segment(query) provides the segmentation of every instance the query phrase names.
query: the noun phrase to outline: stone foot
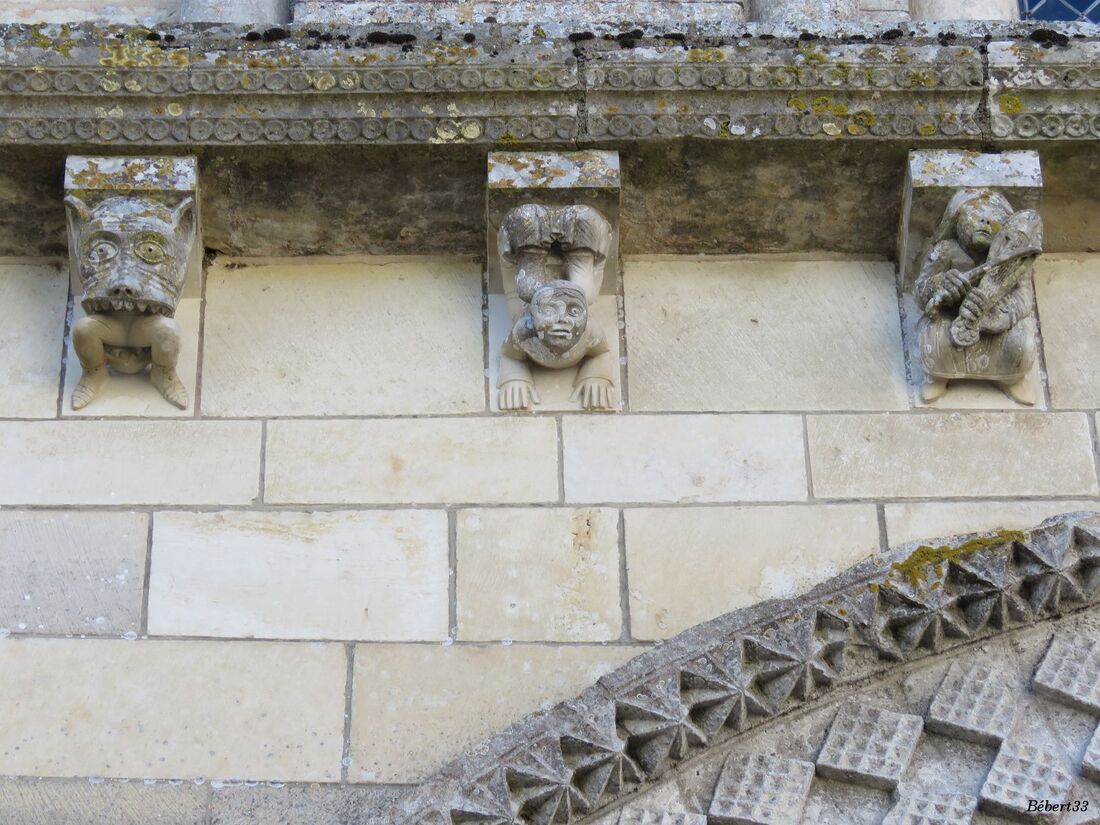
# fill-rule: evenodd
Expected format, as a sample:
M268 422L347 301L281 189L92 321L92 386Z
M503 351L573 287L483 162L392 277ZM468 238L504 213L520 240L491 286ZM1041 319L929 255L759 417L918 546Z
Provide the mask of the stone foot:
M151 368L150 377L152 382L166 400L180 409L185 409L189 403L189 394L174 369L155 366Z
M84 370L82 376L71 397L71 405L73 410L81 410L95 400L108 378L108 371L105 365L94 369Z
M923 386L921 392L922 400L926 403L930 403L935 401L942 397L947 391L948 383L946 380L938 379L934 379L926 382Z
M1014 383L1001 382L998 385L1009 397L1021 404L1028 406L1033 406L1036 402L1034 388L1026 377Z

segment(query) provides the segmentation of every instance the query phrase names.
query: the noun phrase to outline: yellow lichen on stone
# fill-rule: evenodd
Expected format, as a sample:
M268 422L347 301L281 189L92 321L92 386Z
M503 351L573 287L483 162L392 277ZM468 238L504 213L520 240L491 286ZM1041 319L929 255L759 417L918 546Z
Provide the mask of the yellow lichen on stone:
M1001 530L990 536L971 539L957 546L943 545L936 547L929 545L920 545L904 561L891 564L892 571L913 586L927 582L929 569L933 570L938 577L944 576L944 565L961 560L981 550L1006 544L1012 542L1024 542L1028 536L1023 532L1016 530Z
M998 97L998 105L1002 113L1007 114L1019 114L1024 111L1024 107L1020 98L1014 95L1003 94Z
M717 63L726 60L726 54L721 49L712 48L694 48L690 49L687 55L687 61L691 63Z

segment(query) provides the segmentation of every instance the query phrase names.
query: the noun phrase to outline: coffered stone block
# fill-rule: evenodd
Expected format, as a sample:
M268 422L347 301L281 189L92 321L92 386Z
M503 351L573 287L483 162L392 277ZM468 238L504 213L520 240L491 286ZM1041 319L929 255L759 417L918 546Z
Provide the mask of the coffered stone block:
M1056 638L1051 644L1034 677L1034 687L1036 692L1050 697L1065 704L1096 714L1100 714L1100 642L1080 636L1070 639Z
M62 511L24 511L0 510L0 627L13 634L121 635L140 631L142 596L146 558L149 516L141 513Z
M508 509L461 511L457 521L457 601L458 639L468 641L507 639L529 641L611 641L619 638L622 624L619 583L618 511L604 508L566 509Z
M212 513L164 512L155 516L149 599L149 633L155 635L214 636L292 639L328 639L441 641L448 636L448 547L446 514L440 511L377 511L373 512L267 513L234 512Z
M896 788L914 753L923 725L922 718L849 702L841 707L830 729L817 761L817 772L824 776L869 787L890 790Z
M941 502L886 504L885 509L889 546L895 546L908 542L997 529L1027 529L1054 515L1077 511L1100 511L1100 501L1084 499L1047 501L969 502Z
M569 416L563 422L565 491L567 502L715 502L804 500L807 496L801 420L795 416L706 416L702 415L640 416Z
M156 504L201 505L253 503L258 492L261 422L229 421L83 421L53 422L0 422L0 453L6 460L0 471L0 504L55 505L80 504L126 505Z
M414 782L425 778L468 746L507 726L527 713L550 706L571 697L609 671L643 651L638 647L533 646L523 645L464 646L361 645L356 651L352 715L351 782Z
M923 794L901 796L881 825L970 825L977 806L977 798L964 794Z
M1029 812L1029 801L1036 799L1058 806L1068 799L1073 779L1063 757L1049 747L1028 743L1005 742L1001 747L981 791L981 804L983 812L1008 817L1014 820L1052 825L1061 819L1059 814Z
M717 785L709 814L709 822L715 825L785 825L799 820L814 776L814 763L766 754L735 754L726 761Z
M1082 773L1088 778L1095 782L1100 780L1100 727L1098 727L1090 742L1082 762Z
M5 723L0 728L0 774L23 776L78 776L168 778L241 778L290 781L338 781L340 773L347 658L342 645L209 642L36 639L0 639L0 704L5 710Z
M115 825L206 825L206 787L193 783L103 782L94 784L83 778L66 781L31 779L14 779L0 780L0 806L6 825L82 825L94 823L109 823Z
M480 265L466 259L367 259L361 263L333 264L304 258L276 265L237 267L220 260L208 273L202 400L204 414L226 416L363 415L446 414L485 410Z
M1042 328L1045 358L1052 404L1056 408L1094 408L1100 406L1100 345L1092 335L1082 334L1082 330L1089 329L1100 311L1100 256L1077 257L1043 256L1037 261L1034 280Z
M793 597L880 550L876 509L870 505L794 505L788 506L628 509L624 511L632 634L639 639L666 639L689 627L723 613L769 599Z
M1016 713L1016 698L1013 690L1006 685L1005 672L985 661L972 664L956 662L951 668L933 699L927 718L927 729L949 736L988 745L998 746L1011 732Z
M815 495L826 498L885 498L1072 495L1096 495L1098 490L1086 417L1082 414L1012 413L909 415L835 415L809 416L807 426Z
M0 349L4 354L0 362L0 417L52 418L56 417L61 365L61 344L64 334L69 275L56 267L28 265L0 265Z
M556 501L558 497L556 426L552 419L442 418L438 419L383 420L271 421L268 426L265 499L270 503L519 503Z
M890 264L849 261L706 261L674 259L627 262L624 283L630 364L630 399L633 410L899 410L908 408L896 290Z

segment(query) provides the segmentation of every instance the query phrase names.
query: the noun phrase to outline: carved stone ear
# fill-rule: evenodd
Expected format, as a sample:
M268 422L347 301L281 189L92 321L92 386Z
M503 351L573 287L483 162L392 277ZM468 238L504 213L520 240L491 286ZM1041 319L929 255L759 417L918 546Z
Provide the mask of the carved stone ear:
M73 195L67 195L64 200L70 215L70 219L76 218L83 222L90 220L90 210L87 204L79 198Z
M194 225L194 210L195 202L192 197L188 196L181 200L181 201L172 211L174 221L177 226L182 226L184 216L190 211L192 219L189 229L193 233L196 227Z

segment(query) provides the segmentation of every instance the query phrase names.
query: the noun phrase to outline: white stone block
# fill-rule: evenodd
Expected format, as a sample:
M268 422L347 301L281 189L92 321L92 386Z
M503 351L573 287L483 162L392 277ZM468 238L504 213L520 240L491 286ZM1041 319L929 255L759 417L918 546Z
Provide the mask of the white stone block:
M0 471L0 505L153 505L160 504L189 505L250 504L256 500L259 484L261 422L233 421L74 421L0 422L0 454L6 459Z
M1018 0L912 0L913 20L1016 20L1020 16Z
M0 704L4 709L4 724L0 726L0 774L22 776L239 779L332 782L340 779L347 655L342 645L267 643L38 639L0 639Z
M6 0L0 7L0 23L72 23L90 21L128 25L151 25L168 19L178 10L179 0L90 0Z
M68 275L55 266L39 265L0 265L0 352L4 353L0 361L0 417L56 418L68 288Z
M827 410L906 410L908 406L895 282L890 264L854 261L704 260L686 258L626 262L624 272L631 409L656 411Z
M639 639L662 639L724 613L770 599L795 597L880 550L876 508L871 505L795 505L758 507L628 509L624 511L632 636Z
M438 418L422 419L297 421L277 420L268 423L265 500L270 503L364 503L387 504L434 503L533 503L558 501L557 435L554 420L547 418Z
M801 418L787 415L637 415L633 416L567 416L563 422L565 495L568 502L587 503L618 502L671 502L801 501L808 497Z
M504 508L461 511L457 521L457 605L458 639L464 641L507 640L526 641L611 641L619 638L622 629L619 578L618 511L604 508L564 509L530 508Z
M889 543L894 546L913 541L922 541L968 533L996 530L1026 530L1052 516L1073 511L1100 511L1100 500L1058 500L1054 501L1021 501L973 503L965 502L942 502L887 504L885 510Z
M1094 334L1095 320L1100 314L1100 255L1078 257L1041 256L1036 263L1035 278L1036 295L1043 336L1044 352L1052 405L1056 408L1100 408L1100 342Z
M895 415L831 415L809 416L807 423L814 491L818 498L925 498L1041 496L1087 496L1099 493L1087 420L1083 414L1026 412L1022 413L998 413Z
M180 19L186 22L214 22L258 25L284 23L290 20L290 0L182 0L180 11Z
M644 651L643 647L498 645L490 646L359 645L356 650L353 696L350 781L355 782L415 782L425 779L463 750L530 713L573 697L608 672Z
M307 639L438 641L447 638L449 559L446 513L437 511L317 512L231 512L215 513L164 512L155 516L149 598L149 634L163 635Z
M291 263L231 268L223 261L209 269L203 358L202 413L221 416L364 415L416 415L478 412L485 409L481 276L478 264L459 259L413 259L339 264L314 262L306 258Z

